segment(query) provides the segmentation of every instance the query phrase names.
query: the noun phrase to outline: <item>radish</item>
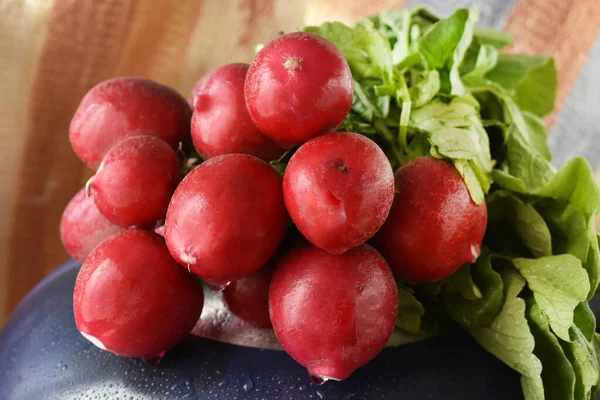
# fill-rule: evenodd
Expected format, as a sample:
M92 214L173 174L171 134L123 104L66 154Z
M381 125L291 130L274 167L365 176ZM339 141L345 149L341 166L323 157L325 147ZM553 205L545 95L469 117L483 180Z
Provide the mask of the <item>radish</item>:
M398 292L392 273L383 257L371 246L364 244L341 255L331 255L325 251L309 245L296 248L283 259L273 276L269 293L270 316L275 333L284 348L293 358L307 369L314 383L320 384L328 380L343 380L375 357L384 347L391 335L395 324L398 305Z
M258 130L249 116L244 99L244 84L249 65L240 63L225 65L205 75L195 86L193 97L194 110L191 128L191 132L194 145L200 155L205 159L224 154L241 153L253 155L266 161L277 160L284 151L276 143Z
M60 224L60 234L62 242L68 254L77 261L82 262L93 249L104 240L113 234L123 230L123 228L114 224L99 212L94 202L93 198L85 195L85 189L81 189L71 200L66 207L63 213Z
M78 157L91 168L97 169L107 151L125 137L144 135L156 136L164 140L174 149L189 135L191 110L185 99L173 89L144 78L132 77L122 77L104 81L93 87L82 99L70 124L69 133L71 144Z
M253 156L241 154L232 154L215 157L199 165L184 178L172 197L165 221L165 238L172 256L181 264L204 279L214 289L223 289L230 281L247 276L264 265L275 252L284 238L289 222L283 199L281 177L270 165Z
M359 134L337 132L328 134L312 139L300 147L290 160L286 168L283 182L284 198L288 212L301 233L314 245L333 254L340 254L363 243L376 233L385 221L392 205L394 194L394 174L389 161L381 149L371 140Z
M137 229L130 229L113 235L93 250L84 263L77 277L74 293L74 314L77 327L84 337L100 348L123 356L149 359L160 359L164 353L183 339L192 329L200 316L203 306L203 291L199 280L180 267L170 256L162 238L154 233Z
M252 62L247 74L245 86L245 99L250 116L259 130L274 140L282 147L289 148L304 142L322 133L335 129L346 117L351 107L353 98L353 88L352 75L348 64L340 51L330 42L314 34L303 32L295 32L280 36L261 49Z
M165 142L158 138L150 136L138 136L125 139L113 147L105 156L96 174L89 182L89 188L93 189L95 202L100 212L115 224L126 227L130 226L153 227L156 222L164 218L171 197L180 179L179 161L174 151Z
M453 165L445 161L426 156L413 159L396 171L395 178L396 196L388 219L375 238L375 245L385 257L398 278L412 284L418 284L437 281L448 277L466 263L474 262L480 254L480 250L487 223L487 211L485 203L478 205L474 203L462 178Z
M224 302L230 311L239 318L258 328L266 328L271 326L269 313L268 298L269 287L274 268L276 264L275 256L265 266L245 277L234 281L223 290L223 296Z

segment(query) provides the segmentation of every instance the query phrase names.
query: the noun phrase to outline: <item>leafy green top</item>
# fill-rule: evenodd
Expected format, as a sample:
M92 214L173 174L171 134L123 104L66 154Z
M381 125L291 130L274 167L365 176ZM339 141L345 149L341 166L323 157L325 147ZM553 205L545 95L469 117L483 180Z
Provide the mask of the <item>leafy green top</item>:
M599 282L599 247L593 219L600 206L600 193L588 163L582 159L569 160L558 172L552 165L542 117L551 112L554 106L557 83L556 69L552 58L501 53L513 40L507 33L475 27L479 14L476 8L456 10L449 18L441 19L423 8L411 10L388 10L349 26L336 22L303 28L333 42L343 53L353 73L355 94L351 111L339 129L363 133L383 147L394 168L417 156L428 155L453 162L463 178L475 203L487 202L489 218L483 253L475 264L467 265L445 281L413 288L399 282L399 313L392 344L400 344L428 337L447 326L448 318L463 327L487 350L522 375L521 382L526 399L592 399L599 380L597 350L600 343L595 334L595 320L587 302L595 293Z

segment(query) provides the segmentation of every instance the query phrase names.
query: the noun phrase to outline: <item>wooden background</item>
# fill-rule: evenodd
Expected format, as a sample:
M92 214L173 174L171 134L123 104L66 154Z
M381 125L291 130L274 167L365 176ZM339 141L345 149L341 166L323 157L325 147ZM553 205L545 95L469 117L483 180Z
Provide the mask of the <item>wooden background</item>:
M174 87L187 97L193 84L209 69L224 63L251 60L253 44L267 41L282 30L289 31L301 26L329 20L349 21L385 8L405 6L405 0L43 0L0 0L0 326L19 301L39 280L68 258L60 243L58 225L63 208L91 174L71 151L68 139L68 123L80 99L91 86L106 78L122 75L144 76ZM553 123L586 61L600 26L600 0L483 0L489 13L504 12L496 24L515 34L516 42L511 51L549 54L555 56L560 75L560 86L557 110L546 122ZM436 4L447 10L473 2L439 0Z

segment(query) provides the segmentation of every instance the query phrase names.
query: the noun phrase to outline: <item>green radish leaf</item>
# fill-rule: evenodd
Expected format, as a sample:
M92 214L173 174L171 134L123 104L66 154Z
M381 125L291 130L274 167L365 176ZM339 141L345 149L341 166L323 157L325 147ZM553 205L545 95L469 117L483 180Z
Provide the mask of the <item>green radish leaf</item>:
M495 68L486 74L486 78L499 84L512 91L515 101L522 110L531 112L539 116L544 116L550 113L554 107L556 92L558 81L556 68L552 58L527 55L504 54L499 56Z
M485 193L481 183L472 165L469 161L461 159L456 159L453 163L456 168L465 182L466 185L471 197L475 204L479 204L483 203L485 197Z
M392 52L388 41L374 26L372 22L368 20L363 20L351 28L339 22L327 22L319 26L307 26L303 30L320 36L332 42L342 53L347 60L355 80L370 79L386 79L391 77L392 61Z
M434 147L437 154L450 159L463 159L467 160L475 158L478 154L484 151L481 147L478 134L475 130L460 128L449 127L437 130L431 134L431 142Z
M542 362L542 370L541 374L544 390L544 394L543 398L546 400L568 400L575 399L574 394L576 377L572 366L561 347L559 339L553 334L548 323L541 310L532 297L527 299L527 317L532 334L535 339L534 355Z
M595 331L596 325L596 321L595 316L593 312L590 308L588 302L582 302L575 308L574 315L574 323L584 336L588 342L592 341Z
M544 219L532 204L526 203L507 191L499 190L491 194L487 199L488 213L488 219L497 223L510 224L516 234L520 240L529 250L532 256L537 257L549 256L553 254L552 241L552 236L549 228Z
M582 266L581 261L571 254L563 254L535 259L516 258L511 261L526 280L529 288L532 292L536 302L549 323L552 330L558 337L565 341L569 341L569 330L573 323L575 309L580 302L585 301L589 290L589 283L586 271Z
M338 128L337 131L348 132L353 132L360 133L367 136L373 136L377 134L376 130L370 123L361 121L362 117L357 116L350 113Z
M575 375L574 399L591 399L593 388L597 385L599 377L598 361L595 349L592 343L588 341L580 329L576 325L570 328L570 334L571 340L568 342L561 341L560 343L567 358L571 364Z
M590 243L587 232L587 222L585 216L574 206L565 200L559 199L543 199L535 202L535 208L545 220L550 230L553 240L553 254L571 254L578 258L583 264L586 260L589 250Z
M467 79L475 77L483 77L486 73L494 68L497 62L498 56L498 50L491 45L483 45L479 47L479 51L477 55L474 67L463 77Z
M544 388L542 380L542 361L533 353L536 342L526 319L526 305L524 300L518 296L525 286L525 280L516 270L507 269L502 272L502 279L504 286L504 302L499 312L488 325L478 326L467 329L482 347L502 361L507 365L521 374L521 383L526 400L544 399Z
M395 66L407 58L411 53L410 43L411 39L410 33L412 12L406 9L391 9L383 11L376 16L375 24L388 40L392 48L392 61Z
M382 83L379 81L364 81L362 84L354 80L354 95L352 107L352 111L368 122L373 122L375 118L382 119L388 116L390 109L390 96L377 96L375 92L375 88L377 84Z
M398 289L398 313L396 321L396 327L415 335L419 334L421 331L421 319L425 312L423 305L417 300L411 290L399 284Z
M552 253L552 239L549 228L542 217L531 204L524 203L516 201L514 207L514 214L510 217L517 233L525 245L532 253L536 257L550 256Z
M464 266L459 270L460 274L470 276L458 278L462 281L458 285L454 274L448 279L449 285L445 286L444 301L451 318L466 328L490 325L494 320L500 311L504 302L503 281L499 273L492 268L492 256L488 254L479 257L476 263L469 266Z
M506 166L510 174L522 180L527 188L536 188L541 187L550 181L555 174L555 170L546 158L541 154L532 150L528 143L526 142L523 134L518 130L517 126L513 123L509 127L506 133L506 141L507 151Z
M482 45L488 45L492 46L498 50L501 50L509 46L513 42L513 38L510 33L489 28L477 27L476 26L474 34L475 39Z
M527 135L529 144L536 149L538 153L542 155L547 161L552 161L552 157L547 142L547 131L542 121L539 117L532 113L525 111L523 114L525 124L527 128L524 130Z
M467 264L462 267L455 273L448 278L448 282L450 287L457 291L464 299L470 300L474 300L481 299L483 296L481 291L477 285L473 280L471 272L471 264Z
M410 99L412 102L413 107L419 107L424 105L433 99L440 89L440 80L439 73L435 70L425 72L421 80L409 89Z

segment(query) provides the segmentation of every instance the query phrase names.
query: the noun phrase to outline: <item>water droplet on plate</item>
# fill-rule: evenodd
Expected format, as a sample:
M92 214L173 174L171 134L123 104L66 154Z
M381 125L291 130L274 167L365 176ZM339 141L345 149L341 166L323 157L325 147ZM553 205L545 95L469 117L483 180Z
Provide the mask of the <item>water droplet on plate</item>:
M319 399L323 400L327 398L326 397L325 393L320 390L316 390L316 393L319 398Z
M247 392L253 389L254 387L254 383L250 377L248 377L244 379L244 382L242 387L245 392Z
M299 391L305 391L307 389L307 385L302 384L302 386L301 384L298 388Z

